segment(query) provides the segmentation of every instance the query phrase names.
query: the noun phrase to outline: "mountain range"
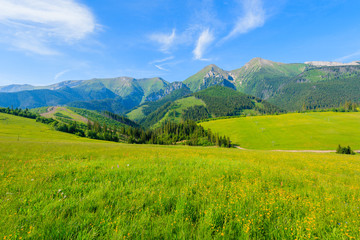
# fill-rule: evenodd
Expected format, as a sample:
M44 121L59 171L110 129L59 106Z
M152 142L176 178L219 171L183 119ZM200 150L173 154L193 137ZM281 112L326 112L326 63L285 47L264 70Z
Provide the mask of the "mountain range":
M226 71L215 65L211 64L192 76L181 82L168 82L161 78L150 78L138 79L127 77L70 81L66 81L47 86L17 85L11 85L0 87L0 106L5 107L35 108L45 106L58 106L63 105L94 110L105 110L117 113L128 113L131 118L139 120L148 115L151 108L151 113L157 110L164 104L191 97L189 101L198 102L200 96L195 94L216 85L231 89L235 91L265 102L284 110L293 111L299 110L304 107L308 109L334 107L347 101L360 102L360 62L345 63L315 61L303 63L285 64L259 58L254 58L242 67L231 71ZM218 88L210 93L217 95L216 91L223 91ZM209 113L214 117L216 114Z

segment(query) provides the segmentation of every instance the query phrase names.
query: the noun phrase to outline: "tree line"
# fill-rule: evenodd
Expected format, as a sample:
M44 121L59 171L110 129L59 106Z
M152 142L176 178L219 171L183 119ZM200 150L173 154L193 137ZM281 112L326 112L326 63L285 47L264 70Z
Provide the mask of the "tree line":
M13 107L9 107L7 108L0 108L0 112L3 113L5 113L13 115L27 118L36 119L36 118L38 115L29 111L27 107L25 110L20 109L22 108L17 108L13 109Z
M187 120L186 121L179 123L170 122L170 121L162 123L160 127L153 130L146 130L139 128L130 128L126 129L122 128L121 133L126 134L129 138L128 142L131 143L166 144L164 145L178 144L182 144L194 146L208 146L231 147L231 142L229 137L224 136L220 136L217 134L212 133L210 129L206 130L201 126L196 124L193 120Z
M160 144L164 145L181 144L195 146L208 146L231 147L231 142L229 137L224 136L220 136L209 129L205 130L202 126L198 125L193 120L188 120L181 123L167 122L162 123L160 127L155 129L146 129L139 127L135 127L129 126L125 127L109 126L105 123L101 125L99 122L93 122L89 121L85 124L74 121L67 123L50 118L46 118L34 113L31 113L28 109L24 110L20 109L0 108L0 112L33 119L39 122L52 126L55 130L68 133L74 134L81 137L85 137L89 138L116 142L123 141L130 143L141 144Z

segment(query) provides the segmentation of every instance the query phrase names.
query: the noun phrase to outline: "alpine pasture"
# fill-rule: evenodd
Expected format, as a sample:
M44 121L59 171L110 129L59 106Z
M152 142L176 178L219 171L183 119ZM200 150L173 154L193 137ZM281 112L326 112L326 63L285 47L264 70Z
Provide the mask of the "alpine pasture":
M5 239L356 239L360 237L360 170L359 157L333 154L271 152L267 151L244 151L211 147L132 145L92 140L54 131L48 127L32 120L0 113L0 238Z
M306 113L295 113L279 115L255 116L216 120L200 123L205 129L209 128L214 132L224 135L229 136L233 143L247 149L286 150L335 150L338 145L350 146L354 149L360 149L360 112L308 112Z

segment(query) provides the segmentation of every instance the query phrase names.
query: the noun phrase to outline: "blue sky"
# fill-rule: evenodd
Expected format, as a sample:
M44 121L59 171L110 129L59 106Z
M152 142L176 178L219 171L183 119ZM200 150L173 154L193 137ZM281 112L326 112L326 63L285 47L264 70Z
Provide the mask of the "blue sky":
M284 63L302 62L315 60L348 62L360 59L360 1L356 0L200 0L130 0L51 0L0 0L0 85L19 84L48 85L59 81L124 76L142 78L159 76L169 81L182 81L207 65L213 63L226 70L238 69L255 56Z

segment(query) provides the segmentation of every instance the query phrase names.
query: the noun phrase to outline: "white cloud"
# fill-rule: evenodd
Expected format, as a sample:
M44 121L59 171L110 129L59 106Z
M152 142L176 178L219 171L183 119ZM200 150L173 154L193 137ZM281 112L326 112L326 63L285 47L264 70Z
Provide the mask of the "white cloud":
M242 3L244 11L244 12L243 16L239 17L235 24L234 28L232 30L223 40L227 40L238 35L247 33L248 32L254 29L262 26L265 24L266 18L265 9L264 11L262 0L243 0Z
M160 50L163 52L168 53L170 49L173 45L175 41L176 35L176 28L175 30L174 28L170 34L158 33L150 35L149 39L160 44Z
M214 40L214 36L213 35L208 28L207 30L202 31L197 41L195 49L193 50L194 58L194 59L198 60L202 60L206 61L210 59L204 59L203 56L204 53L209 46Z
M82 39L95 31L96 27L96 23L93 15L87 7L78 3L74 0L9 0L0 0L1 11L0 12L0 36L2 40L16 48L25 50L39 54L45 55L57 53L51 47L53 43L67 43L69 44Z

